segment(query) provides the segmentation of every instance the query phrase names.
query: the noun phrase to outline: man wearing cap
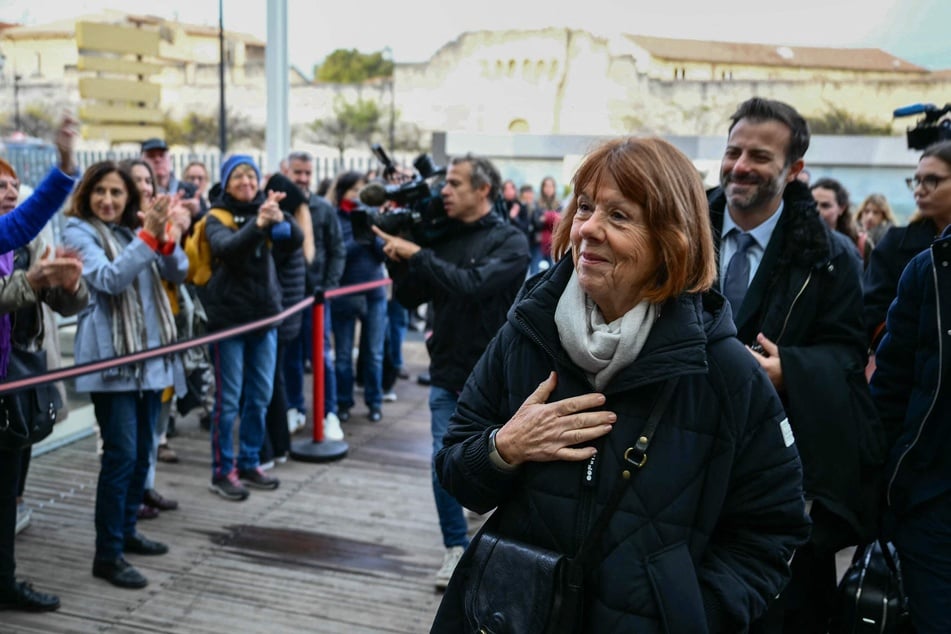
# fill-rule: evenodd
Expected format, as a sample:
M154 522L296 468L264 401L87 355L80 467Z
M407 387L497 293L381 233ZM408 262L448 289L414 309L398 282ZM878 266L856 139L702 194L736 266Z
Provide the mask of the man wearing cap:
M204 289L203 302L206 310L209 331L219 331L274 316L281 311L281 293L272 250L290 252L300 248L303 242L302 230L278 207L285 194L281 192L264 193L260 188L260 172L252 157L245 155L232 155L221 166L222 193L205 219L205 232L213 260L211 277ZM265 413L271 400L277 353L276 326L270 326L213 343L210 348L216 379L215 403L211 419L211 439L213 462L211 490L229 500L241 501L249 496L246 486L265 490L278 488L280 482L260 469L259 457L265 434ZM234 456L233 430L240 413L240 451ZM219 210L230 216L231 222L222 222L215 214Z
M193 219L198 216L200 209L200 204L195 186L191 183L183 181L179 181L172 170L169 148L164 140L159 138L151 138L144 141L141 145L141 158L150 164L154 173L156 182L154 184L156 194L167 193L183 192L182 204L189 210Z

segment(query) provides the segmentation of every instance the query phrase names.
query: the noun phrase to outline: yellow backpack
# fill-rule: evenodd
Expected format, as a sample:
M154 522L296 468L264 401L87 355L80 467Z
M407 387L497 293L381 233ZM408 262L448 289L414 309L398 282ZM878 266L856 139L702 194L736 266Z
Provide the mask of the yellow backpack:
M205 233L205 226L208 215L206 213L194 226L190 235L186 238L184 248L189 264L186 282L199 286L204 286L212 276L212 256L209 242ZM232 229L238 229L233 219L233 214L225 210L216 208L209 211L209 215L214 215L221 223Z

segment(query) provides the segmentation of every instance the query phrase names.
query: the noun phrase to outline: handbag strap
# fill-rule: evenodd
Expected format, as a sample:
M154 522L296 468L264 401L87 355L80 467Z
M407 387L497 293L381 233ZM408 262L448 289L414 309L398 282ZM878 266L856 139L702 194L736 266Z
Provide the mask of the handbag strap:
M569 568L569 578L580 582L584 569L594 550L599 545L600 540L624 493L631 481L632 475L645 466L648 457L647 450L656 430L662 415L678 382L679 376L666 381L651 411L645 427L633 447L629 447L624 454L624 466L606 504L582 543L577 554L571 561Z

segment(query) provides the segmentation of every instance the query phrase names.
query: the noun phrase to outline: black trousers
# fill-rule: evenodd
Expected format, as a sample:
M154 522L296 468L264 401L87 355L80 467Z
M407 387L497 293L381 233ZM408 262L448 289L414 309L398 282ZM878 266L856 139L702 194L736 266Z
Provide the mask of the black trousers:
M13 584L15 573L14 545L16 517L16 499L18 494L21 471L21 451L0 449L0 587L6 587Z
M288 405L283 371L284 359L288 342L283 342L278 338L272 396L265 417L266 432L259 459L261 463L267 462L278 456L286 455L290 450L290 437L287 419Z
M753 624L750 630L751 634L827 634L837 595L837 584L835 552L817 547L812 541L797 549L791 565L792 577L790 582L777 599L771 603L765 616Z

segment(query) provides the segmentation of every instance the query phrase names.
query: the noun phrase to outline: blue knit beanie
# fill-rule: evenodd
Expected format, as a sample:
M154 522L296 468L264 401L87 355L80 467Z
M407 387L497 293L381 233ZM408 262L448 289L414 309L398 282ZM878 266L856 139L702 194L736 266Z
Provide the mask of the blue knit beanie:
M246 164L253 168L256 175L258 182L260 182L261 176L260 171L254 160L250 155L242 154L233 154L222 164L220 172L222 189L226 189L228 181L233 170L238 166L242 164Z

